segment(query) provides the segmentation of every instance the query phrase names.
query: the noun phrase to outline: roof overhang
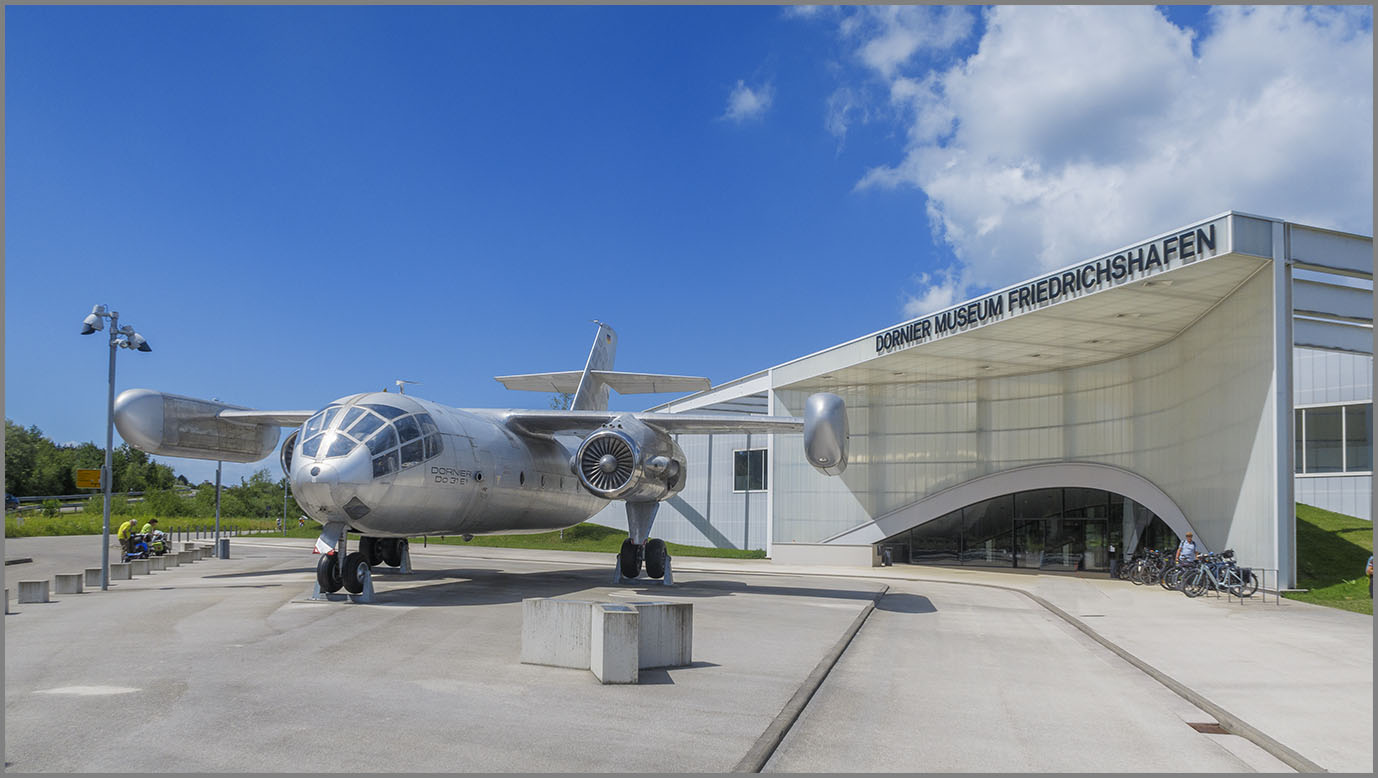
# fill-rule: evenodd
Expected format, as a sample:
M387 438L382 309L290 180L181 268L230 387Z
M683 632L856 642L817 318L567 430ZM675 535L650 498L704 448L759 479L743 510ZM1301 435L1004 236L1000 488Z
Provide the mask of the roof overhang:
M1140 353L1172 340L1271 263L1271 222L1232 213L1227 213L970 300L777 367L773 371L773 386L814 391L849 385L984 378L1047 372L1104 362Z

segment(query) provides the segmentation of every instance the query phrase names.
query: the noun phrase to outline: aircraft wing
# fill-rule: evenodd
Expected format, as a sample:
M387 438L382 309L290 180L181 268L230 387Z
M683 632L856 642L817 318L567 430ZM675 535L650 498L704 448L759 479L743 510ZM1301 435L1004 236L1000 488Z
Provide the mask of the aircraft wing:
M804 431L804 419L793 417L759 416L733 414L693 413L672 414L664 413L638 412L627 414L648 425L670 434L681 433L696 434L719 433L798 433ZM608 411L534 410L510 410L501 414L505 423L523 432L538 434L570 433L576 434L592 430L625 413Z
M711 387L708 378L700 377L600 370L589 370L590 376L621 394L665 393L702 391ZM500 376L494 378L509 389L563 393L572 393L576 391L583 376L583 371L564 371L543 373Z
M218 412L217 416L222 419L236 421L259 424L274 425L281 427L295 427L301 425L318 411L310 410L278 410L229 409Z
M579 382L583 375L583 371L565 371L559 372L498 376L494 378L508 388L514 390L541 391L559 393L572 393L577 390Z

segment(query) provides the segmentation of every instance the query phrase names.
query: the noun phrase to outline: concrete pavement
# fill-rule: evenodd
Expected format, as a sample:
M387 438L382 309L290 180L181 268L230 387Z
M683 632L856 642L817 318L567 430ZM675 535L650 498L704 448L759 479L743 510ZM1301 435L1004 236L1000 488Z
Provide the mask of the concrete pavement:
M1312 764L1334 772L1372 771L1372 623L1369 617L1296 602L1227 602L1101 579L955 568L788 568L765 561L675 558L676 587L612 587L609 555L472 547L413 547L417 576L378 575L378 606L305 603L311 575L309 541L235 538L230 560L208 560L45 605L25 605L6 620L7 768L18 770L452 770L717 771L732 769L876 591L891 586L775 753L765 770L1274 771ZM523 596L683 598L695 603L695 667L668 671L635 690L605 691L587 672L523 666L515 660ZM120 749L123 720L152 736L175 728L208 741L190 758L153 749L131 762L103 755ZM1223 711L1259 736L1198 734L1186 725L1220 720ZM33 555L37 566L61 547L10 539L5 553ZM79 754L52 733L71 729L90 746ZM79 541L73 562L100 554ZM1285 763L1271 742L1301 758Z

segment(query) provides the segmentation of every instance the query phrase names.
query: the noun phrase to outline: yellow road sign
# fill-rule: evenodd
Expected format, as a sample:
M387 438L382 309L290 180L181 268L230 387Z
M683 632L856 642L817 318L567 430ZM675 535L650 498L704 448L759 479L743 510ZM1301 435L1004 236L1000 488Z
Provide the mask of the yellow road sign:
M85 488L98 489L102 487L101 480L101 469L78 469L76 477L76 488Z

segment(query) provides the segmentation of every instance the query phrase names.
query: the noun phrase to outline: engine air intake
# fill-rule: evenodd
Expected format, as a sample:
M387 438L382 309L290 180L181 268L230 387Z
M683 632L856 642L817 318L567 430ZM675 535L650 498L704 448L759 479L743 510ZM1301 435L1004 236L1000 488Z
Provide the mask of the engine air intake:
M581 445L578 455L578 475L588 489L597 494L613 497L632 481L636 460L636 447L628 437L614 430L602 430L590 435Z

